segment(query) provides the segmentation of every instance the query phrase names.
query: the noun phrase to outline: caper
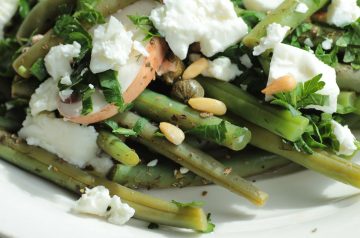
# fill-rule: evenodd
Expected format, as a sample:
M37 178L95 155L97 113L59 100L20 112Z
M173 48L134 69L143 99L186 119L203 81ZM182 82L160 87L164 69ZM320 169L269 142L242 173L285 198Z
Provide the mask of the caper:
M183 73L185 69L185 65L184 64L178 57L173 54L170 54L165 61L162 66L162 69L164 72L162 76L162 80L167 84L171 85L174 84L175 81L180 78Z
M175 82L173 86L171 94L172 94L172 96L184 102L187 102L190 98L203 97L205 93L203 87L196 80L190 79L188 80L180 80Z

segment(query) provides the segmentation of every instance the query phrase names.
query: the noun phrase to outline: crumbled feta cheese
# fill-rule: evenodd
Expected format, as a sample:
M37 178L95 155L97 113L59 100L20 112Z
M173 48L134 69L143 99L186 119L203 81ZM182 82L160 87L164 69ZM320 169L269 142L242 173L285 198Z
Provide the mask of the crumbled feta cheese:
M245 54L241 56L240 59L241 64L245 66L245 67L249 69L249 67L250 69L253 65L250 58L247 54Z
M248 27L241 17L238 17L234 9L233 3L229 0L166 0L162 6L153 10L149 16L154 25L165 38L174 54L183 60L187 55L189 45L195 42L199 42L201 47L201 52L208 57L210 57L236 43L244 37L248 31Z
M111 157L106 154L103 154L103 153L98 156L90 160L88 163L91 166L100 174L105 176L110 170L113 166L114 164L112 160L111 161Z
M183 174L185 174L189 172L189 169L184 167L181 167L180 169L180 173Z
M332 120L331 123L333 128L333 132L337 139L339 143L339 151L337 151L337 154L342 155L347 155L347 156L351 155L357 150L357 146L355 144L356 139L354 135L352 133L348 126L343 126L334 120Z
M95 88L93 84L89 84L88 86L90 89L94 89Z
M1 0L0 3L0 38L1 40L4 36L3 37L4 32L3 31L6 25L11 19L15 14L17 10L19 2L19 0Z
M306 38L304 42L305 46L306 44L307 46L312 48L313 46L314 48L314 44L310 38Z
M110 205L109 203L110 209L108 213L108 221L114 224L118 225L122 225L129 221L131 217L133 217L135 213L135 210L127 204L126 203L122 203L120 197L114 195L111 200Z
M71 89L66 89L61 91L60 90L59 95L62 101L66 101L66 99L67 99L71 96L74 91Z
M329 38L325 39L322 43L322 48L325 50L330 50L332 48L333 40L331 39L327 39Z
M281 43L284 39L285 38L287 33L290 29L291 28L287 26L283 26L277 23L271 23L267 28L267 34L266 36L261 38L260 41L259 45L255 46L253 50L253 55L256 56L260 55L266 51L266 50L274 48L276 44Z
M157 165L158 161L158 159L155 159L147 163L147 166L150 167L155 167Z
M32 115L34 116L43 111L47 111L51 112L57 109L58 91L59 93L58 87L56 81L51 78L50 78L48 79L42 83L40 85L35 91L35 92L31 97L29 104L30 110Z
M328 8L327 17L327 23L335 25L339 27L343 27L348 25L356 21L360 16L360 8L357 4L357 0L333 0Z
M74 209L76 212L96 215L101 216L105 216L107 212L107 209L111 201L111 196L110 198L109 190L103 186L98 186L91 189L87 188L85 188L85 192L81 197L76 203Z
M80 76L83 76L89 69L88 68L84 68L80 73Z
M288 75L293 77L298 83L308 81L317 75L322 74L322 80L325 84L324 88L318 91L319 94L329 96L329 103L323 106L313 105L308 106L307 108L312 108L329 113L333 113L336 112L337 106L337 98L340 92L339 88L336 82L336 74L334 69L321 61L313 54L307 51L285 44L280 43L275 46L272 59L270 65L270 69L268 81L268 86L273 81L283 76ZM272 98L267 95L266 100L270 100Z
M266 12L271 11L275 9L279 6L285 1L283 0L243 0L243 2L245 6L246 9L256 11Z
M93 46L90 65L90 68L93 73L98 73L106 71L111 69L114 70L118 70L119 67L126 64L129 58L129 56L132 50L133 42L132 38L133 34L125 29L122 23L114 17L110 17L109 21L105 24L99 25L94 29L93 36Z
M59 80L63 77L71 75L72 72L71 63L73 59L79 56L81 48L80 44L76 42L73 42L73 44L60 45L52 47L49 52L45 57L45 65L46 69L51 76L55 81Z
M201 73L203 76L210 77L225 81L230 81L234 79L238 76L242 74L242 71L240 71L237 65L232 63L229 58L225 57L219 57L213 61L209 61L208 67Z
M125 224L130 218L134 216L135 210L126 203L122 203L120 197L115 195L111 197L108 189L103 186L98 186L91 189L85 187L85 192L76 203L72 210L77 212L96 215L104 217L108 217L108 221L114 224L121 225ZM110 209L108 212L108 207Z
M149 56L149 52L147 50L143 45L141 42L135 40L133 43L133 47L135 51L136 50L139 53L145 57L148 57Z
M300 4L299 2L295 10L295 11L301 13L305 13L303 14L307 13L308 9L309 11L309 8L305 3L301 2Z
M93 126L82 126L78 124L66 121L43 114L40 114L34 117L29 115L23 123L23 127L18 133L20 137L26 139L28 144L38 146L45 149L50 152L55 154L69 163L83 168L91 163L94 159L102 159L97 156L100 151L99 147L97 145L97 138L98 134ZM93 166L96 171L98 171L97 167ZM98 172L103 172L102 167Z
M61 84L66 85L68 86L72 84L72 82L70 76L71 75L67 75L63 77L62 77L60 81Z

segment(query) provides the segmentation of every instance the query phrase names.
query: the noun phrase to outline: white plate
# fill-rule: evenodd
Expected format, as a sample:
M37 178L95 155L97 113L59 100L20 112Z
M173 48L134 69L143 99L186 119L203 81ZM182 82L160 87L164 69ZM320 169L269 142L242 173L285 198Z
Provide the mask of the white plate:
M206 202L205 210L212 213L213 220L216 224L216 232L202 235L184 230L162 227L158 230L147 230L147 223L135 220L130 221L127 225L121 226L112 225L103 220L90 216L82 216L71 213L71 207L77 197L54 185L16 168L4 161L0 161L0 237L34 237L38 238L47 237L95 237L118 238L135 237L139 238L166 237L200 237L204 238L221 237L231 238L240 237L247 238L274 237L278 238L315 237L333 238L344 237L360 237L360 195L358 190L346 185L332 181L310 171L304 171L289 175L258 181L257 185L270 194L270 200L264 208L256 208L243 199L217 186L206 186L208 187L148 191L148 193L169 200L174 199L180 201L202 200ZM209 193L204 197L200 194L205 190Z

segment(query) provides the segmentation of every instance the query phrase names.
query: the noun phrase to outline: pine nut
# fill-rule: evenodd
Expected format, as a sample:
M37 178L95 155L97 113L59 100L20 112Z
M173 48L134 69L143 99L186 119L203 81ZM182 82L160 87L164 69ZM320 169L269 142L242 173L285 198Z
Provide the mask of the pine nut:
M208 60L204 58L200 58L187 67L184 72L182 76L183 79L185 80L194 78L201 74L208 66Z
M211 113L215 115L223 115L226 113L227 109L225 104L221 101L215 99L209 98L191 98L188 102L191 107L196 110L203 112Z
M165 122L161 122L159 126L161 132L163 133L167 140L176 145L180 145L184 140L185 139L185 135L183 131L179 128L172 124Z
M296 88L297 83L295 79L291 76L287 75L285 76L283 76L271 82L266 88L261 91L262 93L268 95L272 95L278 93L285 92L289 92Z

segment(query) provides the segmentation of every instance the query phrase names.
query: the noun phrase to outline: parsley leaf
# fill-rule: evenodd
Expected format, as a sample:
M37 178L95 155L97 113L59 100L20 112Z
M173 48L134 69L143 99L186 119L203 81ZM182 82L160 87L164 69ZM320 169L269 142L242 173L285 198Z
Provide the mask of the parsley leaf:
M204 125L196 127L188 131L189 133L206 138L207 138L214 141L218 143L222 143L225 140L227 131L226 125L226 121L224 120L223 120L217 125Z
M143 40L144 41L146 41L152 38L153 37L161 37L160 33L157 30L154 26L152 22L149 18L148 16L132 15L128 15L128 17L132 23L145 33L146 35Z
M81 85L79 91L81 95L82 103L82 110L81 114L83 115L87 115L91 113L93 111L93 107L92 96L95 91L95 88L92 88L87 85Z
M337 46L333 47L333 49L328 53L326 53L323 49L321 44L319 44L316 49L315 52L316 57L326 64L332 67L335 67L338 63L338 59L337 54L339 50L339 49Z
M73 16L80 22L89 24L91 26L95 26L93 25L105 23L105 19L103 15L99 12L94 9L99 1L100 0L79 0L77 6L77 10L74 14Z
M45 64L44 58L40 58L31 66L30 70L32 75L34 75L39 81L43 81L48 77L48 73L46 69Z
M119 83L117 79L117 72L112 70L109 70L99 74L98 75L101 89L103 90L103 93L107 102L109 103L113 103L115 105L120 109L118 110L123 110L123 109L125 105L121 92L121 88Z
M28 1L29 0L19 0L19 14L23 19L27 16L30 11L30 5Z
M118 126L118 125L115 121L111 120L107 120L104 122L105 124L106 125L112 129L112 131L114 134L123 135L126 137L131 136L137 136L140 134L147 122L147 120L143 118L140 118L135 124L133 128L134 129L123 128Z
M306 107L310 105L317 105L322 106L327 104L330 96L318 94L316 92L324 88L326 82L320 81L322 76L321 74L320 74L309 80L304 83L299 83L293 91L284 93L279 93L274 95L274 100L271 101L271 103L285 108L289 110L293 115L297 115L302 114L298 110Z
M188 203L184 203L178 202L174 200L172 200L171 203L174 203L177 207L181 208L190 207L202 207L204 204L204 202L200 201L193 201Z
M209 233L213 232L215 228L215 224L213 222L212 224L211 217L211 213L208 213L207 216L208 227L207 228L204 232L205 233Z

